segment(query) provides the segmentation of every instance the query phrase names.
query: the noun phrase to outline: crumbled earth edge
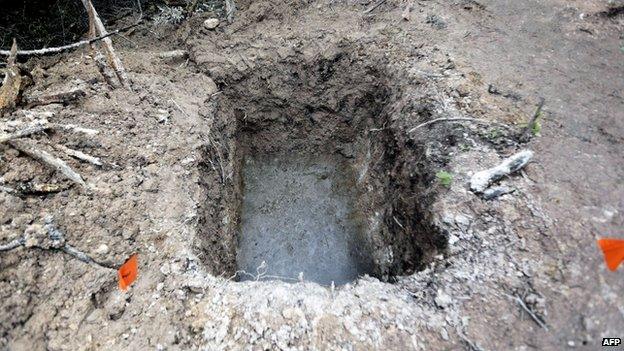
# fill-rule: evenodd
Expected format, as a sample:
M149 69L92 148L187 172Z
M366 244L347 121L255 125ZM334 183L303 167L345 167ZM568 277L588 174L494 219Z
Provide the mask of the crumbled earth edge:
M426 129L412 138L425 138L427 157L438 160L454 178L448 190L431 178L431 187L439 187L431 208L436 224L447 231L448 247L423 270L389 283L366 277L336 290L307 282L295 284L276 282L233 282L226 276L211 275L198 255L198 224L207 186L199 165L216 120L214 101L219 92L220 76L247 75L258 65L290 59L314 63L347 47L357 59L380 65L389 73L386 84L406 93L389 127L403 132L424 121L418 102L424 96L437 103L430 118L464 115L520 125L533 111L532 99L488 93L488 85L466 59L460 61L455 55L464 53L451 42L477 24L485 28L497 25L489 10L471 2L415 4L410 22L400 20L404 5L390 1L370 16L362 15L362 7L325 4L300 5L266 1L242 5L233 24L222 23L217 31L203 30L201 14L186 21L167 36L158 28L138 30L131 38L138 47L117 45L136 90L109 89L99 76L87 49L29 62L40 73L29 93L63 90L84 85L89 94L76 105L36 107L55 113L49 120L97 129L101 133L90 138L61 131L36 137L41 148L50 150L48 143L60 143L102 158L107 165L100 168L68 160L96 189L89 193L71 184L37 162L3 145L0 169L4 185L22 182L63 184L69 188L54 195L20 198L0 193L2 243L18 237L32 224L40 224L44 214L52 214L70 243L108 265L120 265L133 251L140 254L140 277L127 293L117 290L116 271L78 261L61 253L22 248L0 255L0 294L3 314L0 323L0 346L11 350L32 349L274 349L560 349L562 345L593 344L603 336L616 336L623 328L621 284L576 279L588 275L598 275L599 259L572 261L577 230L567 238L552 238L562 215L534 194L548 194L538 183L549 181L541 153L524 171L502 181L517 191L487 202L467 190L470 174L493 165L519 148L503 132L472 125L444 125ZM161 52L180 48L189 50L190 61L166 62L157 57ZM539 327L512 297L521 296L531 310L548 325L548 330ZM611 24L593 21L588 30L609 29ZM27 119L28 112L16 112L16 116ZM618 217L605 220L615 227ZM561 26L579 25L570 19ZM586 10L599 12L586 3ZM562 9L563 20L571 17Z

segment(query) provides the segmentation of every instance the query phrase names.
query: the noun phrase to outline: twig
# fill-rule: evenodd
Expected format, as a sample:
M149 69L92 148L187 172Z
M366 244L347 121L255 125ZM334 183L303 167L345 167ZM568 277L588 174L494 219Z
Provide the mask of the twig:
M17 131L12 133L6 133L0 134L0 144L4 143L8 141L21 138L40 132L50 129L64 130L69 131L81 133L91 136L95 135L99 133L99 131L93 129L85 128L70 124L64 124L50 123L45 120L41 121L38 121L30 125L28 125ZM1 125L0 129L3 129Z
M64 184L44 183L21 183L16 186L14 195L22 197L29 195L37 195L53 193L57 193L61 191L65 190L70 187Z
M74 88L67 91L58 92L50 94L44 94L26 97L25 96L25 101L28 107L32 107L51 104L58 103L66 103L71 101L76 100L86 95L86 92L81 88Z
M113 68L122 86L126 86L128 83L128 79L125 70L121 61L115 53L111 39L107 37L102 39L102 44L107 55L109 63ZM94 35L105 35L107 32L91 1L92 0L81 0L89 16L90 24L95 31Z
M190 117L182 108L175 100L171 99L169 100L175 105L177 109L181 112L188 118L190 118Z
M97 261L85 253L72 246L66 242L64 234L57 228L51 215L47 215L44 219L44 227L48 235L47 242L43 243L39 242L35 242L32 246L26 244L27 240L25 235L6 244L0 246L0 252L12 250L22 246L28 247L34 247L45 250L59 250L87 264L94 264L107 269L117 269L116 267L103 263Z
M83 161L88 162L97 166L101 166L103 165L100 159L77 150L72 149L60 144L57 144L53 146L55 147L55 148L64 152L68 155L76 158Z
M44 131L49 128L49 125L42 124L38 125L32 125L25 128L17 131L13 133L0 135L0 144L4 143L11 140L22 138L29 135Z
M67 163L60 159L53 156L45 151L36 149L33 144L24 140L13 140L8 143L18 150L34 158L46 165L58 171L71 180L86 188L89 188L80 175L71 168Z
M526 142L530 140L532 132L534 125L539 117L541 116L543 107L545 103L545 99L541 96L535 112L529 122L520 134L518 138L520 142Z
M25 243L25 239L22 237L17 239L16 239L6 244L0 245L0 252L5 251L13 250L14 249L21 246Z
M84 134L89 136L93 136L98 134L99 132L98 130L87 128L82 127L71 124L64 124L50 123L49 126L52 129L60 129L75 132Z
M459 337L465 342L472 351L483 351L483 349L477 344L466 337L463 333L459 332L458 333Z
M510 126L500 123L496 122L483 120L474 118L466 117L458 117L454 118L439 118L428 121L418 125L409 130L408 133L412 133L416 130L435 123L442 122L470 122L489 125L495 125L504 128L508 130L513 130Z
M2 83L0 87L0 116L16 107L21 97L22 83L22 79L20 70L16 63L17 53L17 44L14 38L7 62L7 65Z
M79 41L74 43L62 46L38 49L28 50L18 50L16 55L43 55L57 53L68 50L91 44L98 41L120 33L127 30L137 26L141 24L142 20L135 23L113 31L97 37L86 40ZM0 55L6 56L10 55L10 51L6 50L0 50Z
M14 194L14 195L18 193L15 189L9 187L3 186L0 185L0 191L2 191L10 194Z
M507 175L517 171L526 165L533 156L533 152L529 150L523 150L505 159L497 166L475 173L470 180L470 189L476 193L482 193L495 181Z
M547 331L548 331L548 328L544 322L530 309L528 307L525 303L520 297L516 295L512 296L507 294L504 295L506 295L510 298L516 301L517 304L520 305L523 310L527 312L532 319L541 327Z
M232 23L234 18L234 15L236 11L236 6L234 0L225 0L226 16L229 23Z
M365 14L367 14L371 12L381 5L387 1L385 0L380 0L375 4L370 7L363 12Z

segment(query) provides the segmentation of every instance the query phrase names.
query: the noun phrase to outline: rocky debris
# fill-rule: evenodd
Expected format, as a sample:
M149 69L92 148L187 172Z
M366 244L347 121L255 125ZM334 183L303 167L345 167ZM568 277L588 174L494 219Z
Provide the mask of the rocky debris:
M206 19L203 23L203 25L206 29L213 30L218 26L219 26L220 22L217 18L209 18L211 19Z

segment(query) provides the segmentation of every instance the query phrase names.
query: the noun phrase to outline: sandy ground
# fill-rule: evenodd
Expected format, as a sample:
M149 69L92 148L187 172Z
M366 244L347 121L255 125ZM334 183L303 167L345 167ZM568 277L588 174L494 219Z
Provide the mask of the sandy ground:
M111 89L101 80L87 49L29 62L36 84L26 94L84 86L88 95L75 104L43 106L15 112L9 119L26 119L45 110L51 122L76 124L101 131L94 137L63 131L33 137L39 147L61 156L53 144L62 144L102 158L104 166L98 167L62 156L93 186L85 190L7 145L0 148L0 176L4 185L53 184L61 188L52 194L0 195L0 242L40 231L44 214L51 214L68 241L103 264L85 264L60 252L27 247L0 253L0 347L10 350L143 349L411 349L525 350L598 349L603 337L624 337L624 283L621 272L607 272L595 242L599 236L623 237L624 186L623 182L624 101L623 16L603 16L609 5L603 1L423 1L413 3L408 22L401 18L407 4L388 0L368 14L362 13L370 4L242 2L232 25L223 22L214 32L201 27L206 15L198 14L166 34L162 25L140 27L126 40L114 39L136 90ZM307 282L294 284L260 281L235 282L229 279L236 242L227 200L235 195L230 177L235 171L235 122L245 118L244 112L278 107L295 108L291 95L316 114L336 115L379 98L372 87L384 89L383 131L395 150L405 150L388 174L419 191L427 202L427 222L445 233L446 249L429 251L422 270L398 276L392 283L368 276L338 289ZM523 148L533 149L536 159L519 174L502 180L517 191L487 202L468 190L470 175ZM436 117L467 116L519 126L531 116L540 97L546 101L541 133L527 145L518 145L510 135L488 126L465 124L439 125L409 134L409 128ZM103 266L119 266L133 251L140 254L140 275L128 293L117 291L116 272ZM323 83L301 88L333 91L336 82L345 83L344 99L297 93L283 72ZM157 55L175 48L189 51L189 61L168 62ZM377 253L376 260L388 259L385 267L400 267L397 246ZM449 188L440 185L433 174L442 169L454 174ZM519 298L543 325L539 325L518 303ZM350 66L367 72L350 77ZM223 114L224 106L243 113Z

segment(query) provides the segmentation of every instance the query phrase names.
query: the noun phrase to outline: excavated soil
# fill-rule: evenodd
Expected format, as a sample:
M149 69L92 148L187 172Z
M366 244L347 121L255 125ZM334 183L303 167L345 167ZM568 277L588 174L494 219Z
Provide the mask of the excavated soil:
M468 350L598 348L603 337L622 337L622 280L605 269L594 238L621 235L622 221L622 111L621 49L622 16L599 1L432 1L412 3L408 21L402 18L407 4L390 0L365 13L371 3L239 1L232 24L223 19L215 30L204 29L202 22L215 13L199 12L177 24L160 15L113 41L133 83L132 89L111 89L100 76L88 48L22 61L35 83L23 93L27 96L82 87L86 96L72 103L20 108L2 118L3 125L37 118L99 130L97 136L57 129L29 137L38 147L66 160L89 184L86 190L6 144L0 145L0 185L18 190L0 193L0 244L40 230L48 214L69 243L101 263L84 263L60 251L24 247L0 253L0 349L15 350L374 349ZM499 181L515 191L489 201L468 190L469 176L526 147L535 151L535 159L520 172ZM514 135L533 114L538 97L546 97L541 134L520 145ZM118 290L116 269L133 253L139 253L139 277L127 292ZM101 158L102 166L85 163L63 154L58 144ZM435 118L479 118L483 123L439 122L411 129ZM160 53L177 49L187 50L188 56L178 60L162 59Z

